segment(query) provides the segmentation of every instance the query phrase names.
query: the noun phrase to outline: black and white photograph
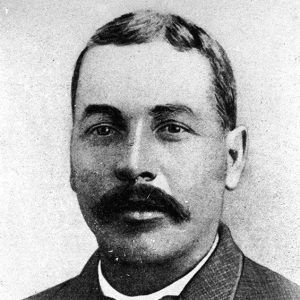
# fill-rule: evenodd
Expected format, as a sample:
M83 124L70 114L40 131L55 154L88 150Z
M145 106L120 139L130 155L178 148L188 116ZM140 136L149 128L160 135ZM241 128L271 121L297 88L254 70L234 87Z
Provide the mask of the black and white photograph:
M198 300L293 300L300 299L300 38L300 1L266 0L176 0L172 1L70 0L3 0L0 4L0 99L0 200L0 299L57 300L159 300L163 299Z

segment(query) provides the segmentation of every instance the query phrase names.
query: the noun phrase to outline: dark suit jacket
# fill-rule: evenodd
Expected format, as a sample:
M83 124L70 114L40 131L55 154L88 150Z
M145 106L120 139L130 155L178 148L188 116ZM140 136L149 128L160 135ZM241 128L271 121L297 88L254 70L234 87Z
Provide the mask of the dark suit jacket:
M179 298L181 299L210 300L208 299L227 300L245 300L249 299L260 300L264 299L283 300L300 299L300 290L297 285L289 281L280 275L256 263L244 256L233 240L229 230L225 225L221 225L219 229L219 243L213 254L197 274L192 279L184 289ZM84 300L90 300L109 299L102 294L98 279L98 270L99 254L97 250L87 263L80 275L65 282L27 299L30 300L42 300L51 299L60 300L64 299L73 300L77 299Z

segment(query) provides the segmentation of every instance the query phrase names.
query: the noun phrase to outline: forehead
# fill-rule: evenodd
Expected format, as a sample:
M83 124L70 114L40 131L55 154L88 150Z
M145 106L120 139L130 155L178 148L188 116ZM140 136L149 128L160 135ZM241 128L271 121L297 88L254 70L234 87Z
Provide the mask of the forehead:
M81 115L86 107L91 104L108 104L131 113L138 112L151 106L170 104L182 104L190 107L194 112L211 113L211 102L212 88L211 83L212 73L208 59L193 50L186 52L179 52L170 45L164 42L154 42L140 45L118 46L113 45L101 46L96 46L88 50L81 67L76 100L76 116Z

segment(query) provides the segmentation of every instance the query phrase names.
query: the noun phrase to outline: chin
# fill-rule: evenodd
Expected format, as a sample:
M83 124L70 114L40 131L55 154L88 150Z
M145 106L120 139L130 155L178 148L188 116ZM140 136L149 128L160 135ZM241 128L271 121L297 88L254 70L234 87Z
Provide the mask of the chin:
M162 263L180 256L184 253L183 246L184 242L178 236L175 240L173 234L173 239L168 238L168 235L165 235L161 232L155 232L149 233L150 232L128 237L113 235L115 236L98 237L97 239L101 253L109 259L120 262L136 264L137 263Z
M174 257L174 251L167 251L164 247L150 248L135 246L137 247L132 247L124 249L118 248L112 252L108 253L110 260L117 261L121 263L138 264L157 264L161 263L166 262Z

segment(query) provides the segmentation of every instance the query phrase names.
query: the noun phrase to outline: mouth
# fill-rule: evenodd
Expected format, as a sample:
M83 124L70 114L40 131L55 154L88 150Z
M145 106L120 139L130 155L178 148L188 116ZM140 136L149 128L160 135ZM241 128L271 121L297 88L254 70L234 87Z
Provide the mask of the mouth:
M128 210L119 215L119 218L125 222L128 223L138 223L151 222L151 223L162 219L165 218L165 214L163 212L157 211L150 211L152 210L147 211L129 210Z
M165 218L165 212L162 211L161 208L146 202L129 202L123 205L123 207L119 207L119 212L118 210L117 215L118 219L123 221L126 223L136 224L147 223L154 223L161 219Z

